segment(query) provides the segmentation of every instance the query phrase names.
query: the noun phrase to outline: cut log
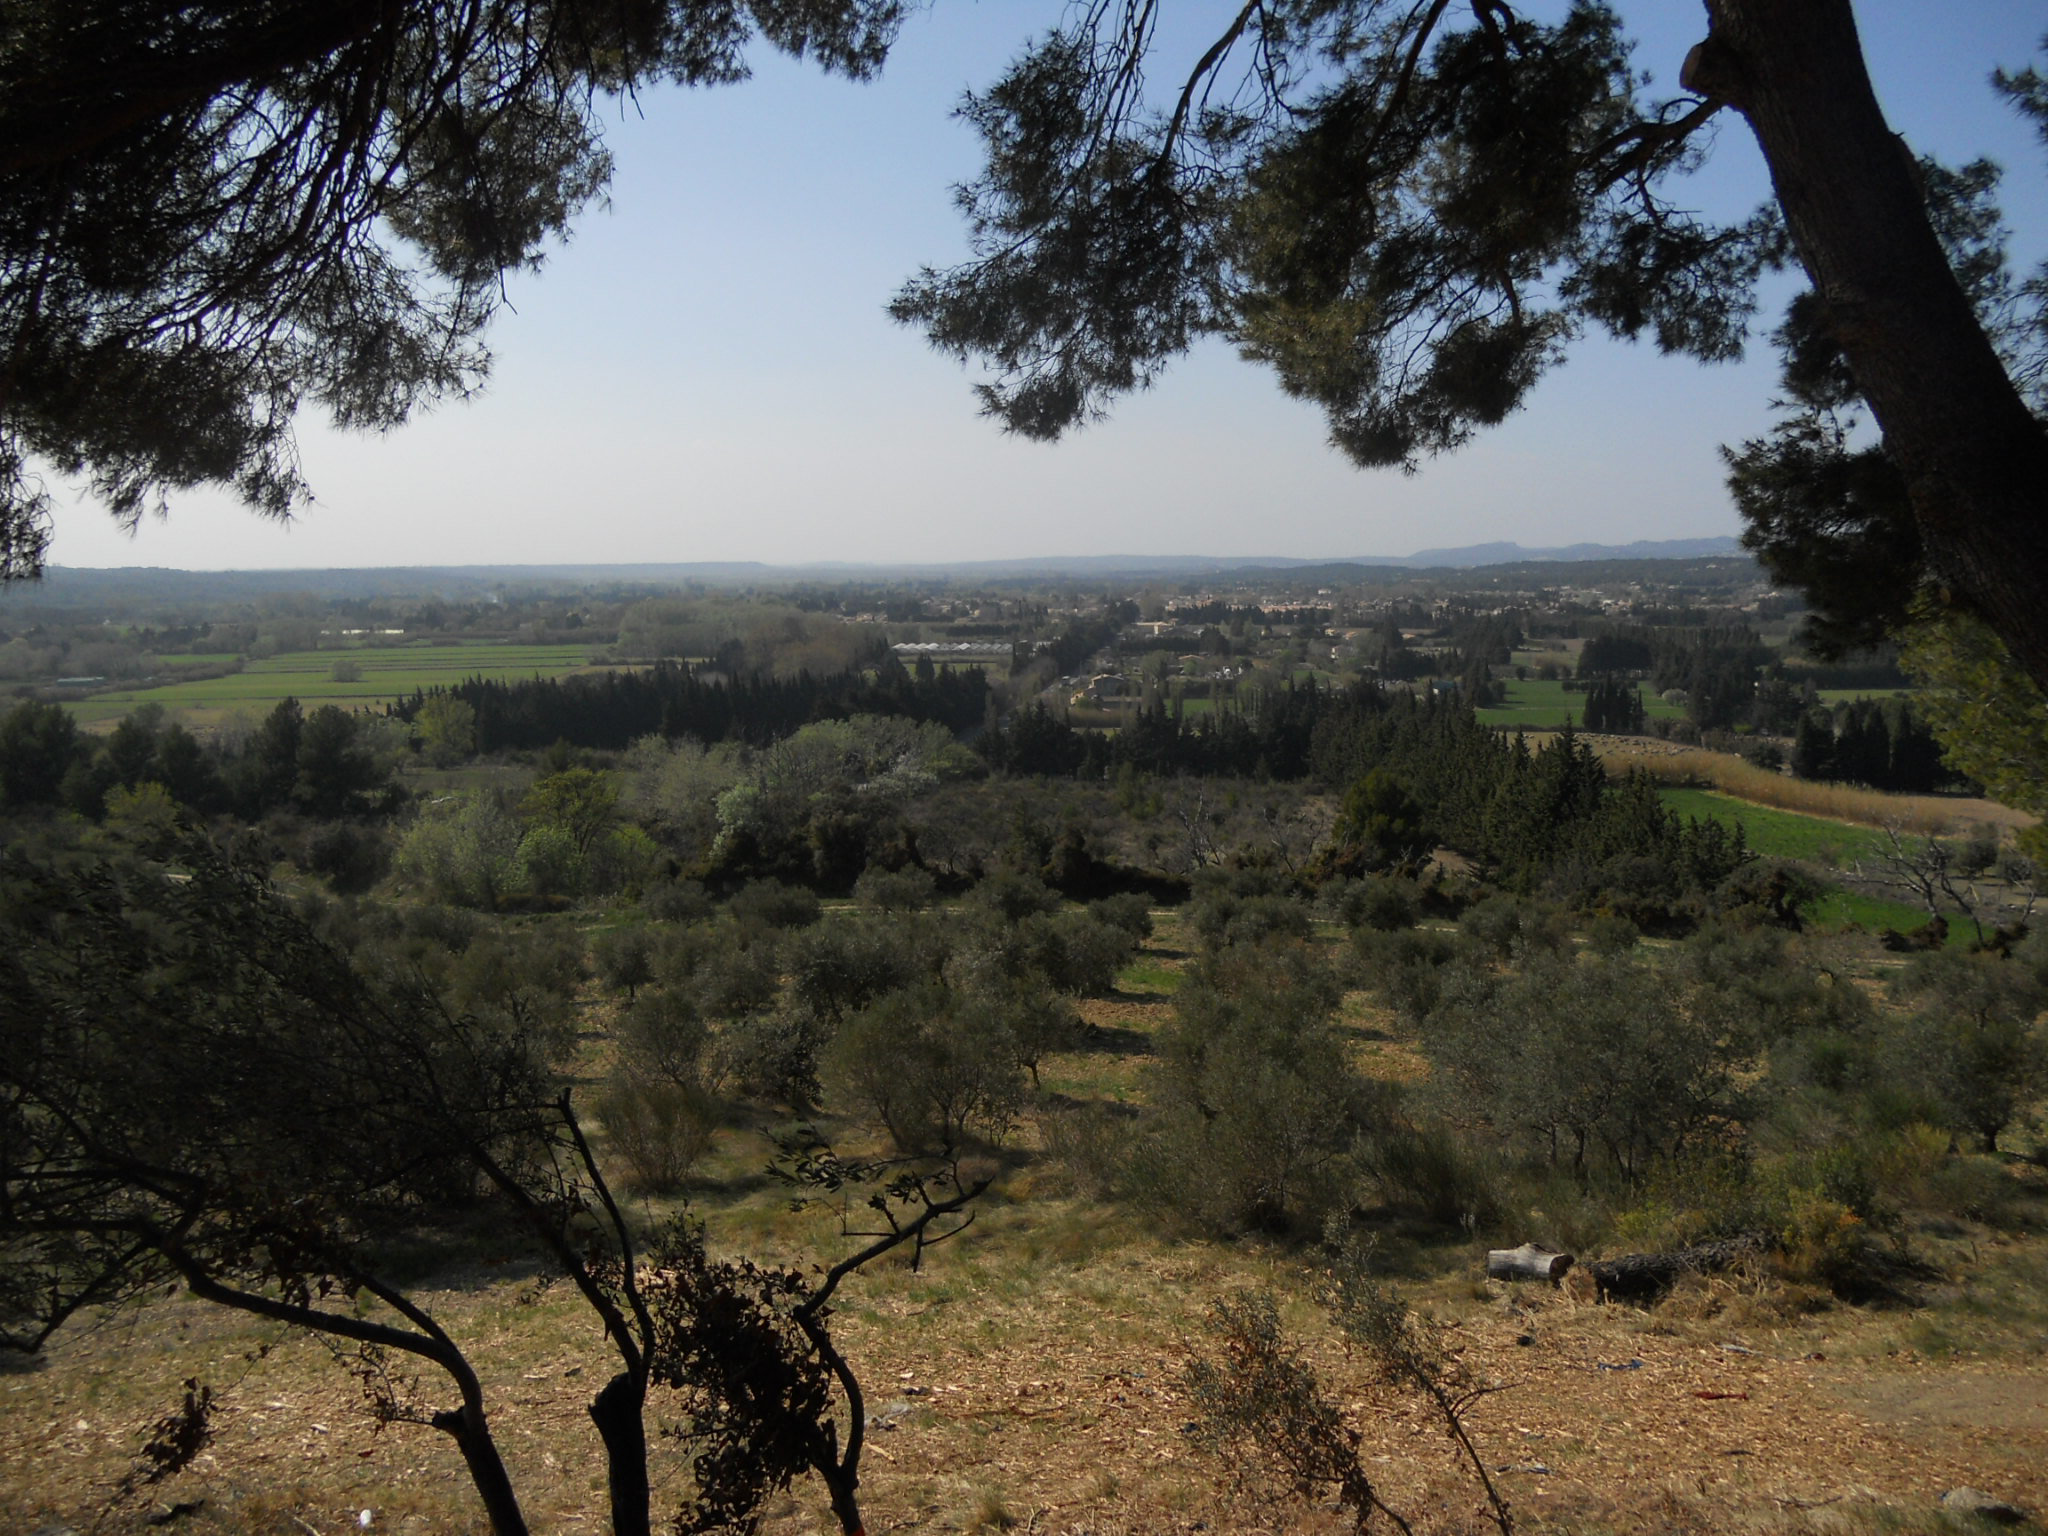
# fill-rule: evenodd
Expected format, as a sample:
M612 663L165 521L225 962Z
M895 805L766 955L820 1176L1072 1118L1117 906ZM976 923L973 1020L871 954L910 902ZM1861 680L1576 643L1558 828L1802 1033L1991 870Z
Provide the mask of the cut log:
M1489 1250L1487 1257L1487 1276L1493 1280L1540 1279L1556 1284L1575 1262L1572 1255L1551 1250L1532 1243L1526 1243L1515 1249Z
M1678 1251L1652 1254L1626 1254L1613 1259L1595 1261L1586 1266L1601 1301L1651 1302L1664 1295L1682 1274L1722 1271L1762 1252L1767 1244L1759 1234L1695 1245Z

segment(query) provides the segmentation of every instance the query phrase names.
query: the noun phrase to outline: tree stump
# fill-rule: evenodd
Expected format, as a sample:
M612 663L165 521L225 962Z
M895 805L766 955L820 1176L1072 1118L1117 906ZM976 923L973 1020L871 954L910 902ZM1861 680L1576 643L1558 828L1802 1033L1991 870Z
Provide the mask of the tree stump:
M1526 1243L1515 1249L1490 1250L1487 1255L1487 1276L1492 1280L1541 1279L1556 1285L1575 1262L1572 1255L1547 1249L1533 1243Z

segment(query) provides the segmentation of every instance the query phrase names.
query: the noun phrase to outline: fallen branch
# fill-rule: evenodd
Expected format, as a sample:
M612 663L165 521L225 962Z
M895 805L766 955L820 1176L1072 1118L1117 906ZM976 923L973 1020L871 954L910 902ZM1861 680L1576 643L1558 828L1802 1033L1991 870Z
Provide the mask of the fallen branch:
M1650 1254L1628 1254L1586 1265L1601 1301L1651 1302L1663 1296L1683 1274L1723 1271L1762 1252L1766 1245L1762 1235L1748 1234L1739 1237L1696 1245L1674 1252Z
M1572 1255L1551 1250L1532 1243L1525 1243L1518 1248L1490 1250L1487 1255L1487 1276L1491 1279L1511 1280L1524 1278L1545 1280L1553 1284L1558 1283L1575 1262Z

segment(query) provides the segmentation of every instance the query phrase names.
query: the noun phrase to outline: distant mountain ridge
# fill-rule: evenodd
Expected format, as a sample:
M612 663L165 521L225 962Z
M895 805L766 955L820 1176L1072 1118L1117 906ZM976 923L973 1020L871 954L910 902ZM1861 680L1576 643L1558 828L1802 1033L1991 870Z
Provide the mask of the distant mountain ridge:
M1707 558L1740 556L1744 553L1736 536L1665 540L1640 540L1620 545L1581 542L1566 546L1530 548L1511 542L1495 542L1463 547L1422 550L1400 561L1371 563L1395 563L1415 566L1461 568L1475 566L1544 561L1576 561Z
M1509 541L1422 551L1403 557L1301 558L1123 554L943 562L669 562L251 570L198 572L172 568L52 566L42 583L0 589L0 611L51 607L146 591L167 599L197 600L232 593L302 592L321 596L365 592L483 598L496 591L552 583L644 589L690 583L711 586L768 586L809 580L869 582L940 580L1011 582L1048 578L1148 580L1302 574L1345 580L1369 578L1369 572L1416 573L1567 563L1748 558L1732 536L1530 548Z

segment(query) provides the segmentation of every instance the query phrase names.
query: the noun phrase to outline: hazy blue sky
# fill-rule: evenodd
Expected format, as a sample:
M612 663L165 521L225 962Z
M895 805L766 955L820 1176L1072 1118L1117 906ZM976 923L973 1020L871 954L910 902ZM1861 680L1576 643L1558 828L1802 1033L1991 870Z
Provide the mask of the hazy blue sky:
M859 87L768 57L750 83L713 92L652 94L612 115L617 170L608 208L592 209L539 277L519 280L491 338L498 362L488 391L382 438L340 437L309 423L301 444L319 501L287 528L259 521L222 496L187 495L129 539L98 508L59 489L57 563L225 568L715 560L943 560L1138 551L1343 558L1509 538L1532 544L1734 533L1715 448L1765 427L1773 375L1766 347L1740 365L1711 369L1599 340L1586 340L1506 426L1415 476L1355 470L1327 447L1321 417L1219 345L1203 349L1104 423L1055 446L1008 439L976 414L968 375L883 314L906 275L964 252L948 188L975 170L975 141L950 113L964 87L988 83L1027 37L1057 16L1051 0L940 0L910 21L880 82ZM1916 148L1953 162L1987 153L2008 167L2005 203L2027 265L2048 253L2048 182L2041 147L1985 83L1992 66L2020 67L2036 56L2048 11L2038 0L1865 0L1856 7L1885 108ZM1761 162L1742 124L1730 118L1694 200L1709 211L1740 213L1766 195ZM1642 43L1636 61L1668 83L1705 21L1696 3L1624 3ZM1191 24L1225 12L1214 0L1177 0Z

